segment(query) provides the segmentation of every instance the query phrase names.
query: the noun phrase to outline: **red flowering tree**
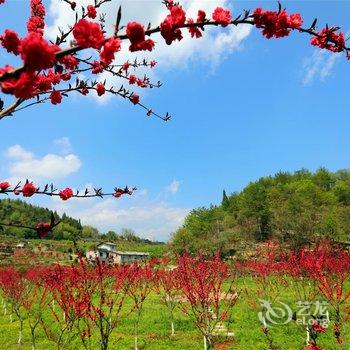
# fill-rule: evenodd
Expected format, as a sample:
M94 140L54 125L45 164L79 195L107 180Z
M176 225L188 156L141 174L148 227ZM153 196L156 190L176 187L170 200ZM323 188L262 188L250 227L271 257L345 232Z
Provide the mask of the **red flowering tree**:
M203 336L205 349L214 349L214 340L216 326L223 322L231 319L233 308L238 298L238 292L234 289L233 282L233 277L230 273L227 265L217 256L209 260L205 260L201 257L195 258L188 256L184 256L178 259L178 267L176 271L178 282L182 287L182 291L189 305L181 303L182 310L187 314L193 317L196 326Z
M324 264L323 268L318 270L318 278L320 291L331 307L335 318L333 332L335 338L338 344L342 345L345 343L341 333L344 331L343 327L346 321L350 320L350 309L349 305L350 297L350 290L347 282L349 281L350 273L350 256L348 252L343 251L341 255L336 255L331 258L326 260L326 264Z
M49 321L42 319L42 324L49 340L56 342L58 348L64 348L76 335L80 338L85 349L90 350L96 348L92 340L94 336L98 335L98 342L101 350L108 350L111 332L117 327L125 295L122 289L125 274L122 269L118 269L102 264L98 261L95 266L89 266L81 259L79 264L69 267L55 266L49 269L44 275L44 284L58 308L54 308L54 304L50 303L49 306L53 317Z
M22 308L22 305L26 298L24 278L23 279L23 274L11 267L0 269L0 287L2 291L3 296L11 306L12 313L15 314L19 321L19 331L18 344L22 343L23 330L24 320L24 316Z
M125 270L118 268L110 267L101 263L98 259L94 268L90 269L88 274L85 274L85 285L88 284L91 291L88 295L90 299L84 299L90 306L86 308L81 321L78 325L84 324L83 329L79 329L81 339L85 348L88 350L94 349L91 343L92 330L98 330L99 339L98 340L101 350L108 350L111 332L119 325L123 305L125 298L125 294L122 287L126 277Z
M163 303L168 309L171 323L171 335L174 336L175 334L175 329L174 320L175 322L174 313L175 309L178 307L182 297L181 288L179 284L179 280L176 278L177 276L176 270L168 268L166 263L164 267L156 271L154 276L155 288L156 292L160 295Z
M38 266L31 269L26 272L24 278L24 289L25 297L21 301L21 305L25 313L26 318L29 326L31 337L32 350L36 350L36 331L40 323L43 318L43 312L46 310L48 301L48 296L47 292L43 286L42 281L42 276L46 269L46 268Z
M122 287L126 295L131 298L133 302L133 306L131 312L136 312L136 317L134 321L134 350L139 350L138 340L139 342L139 327L141 319L143 308L144 303L146 299L152 291L152 285L154 278L154 273L153 266L148 263L144 265L140 265L135 263L128 266L124 266L125 279Z
M85 277L78 268L72 267L66 267L59 265L48 267L43 274L43 284L45 288L45 292L51 296L48 304L52 317L46 317L41 319L41 325L49 341L55 342L57 349L63 349L76 336L75 327L84 310L85 304L80 302L82 298L81 291L77 286L81 284Z

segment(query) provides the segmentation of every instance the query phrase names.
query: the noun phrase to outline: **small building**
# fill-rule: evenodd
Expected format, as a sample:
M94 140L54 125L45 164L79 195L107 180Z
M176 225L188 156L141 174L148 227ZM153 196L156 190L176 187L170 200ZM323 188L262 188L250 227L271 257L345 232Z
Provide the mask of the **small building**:
M100 243L97 247L98 256L101 261L112 260L116 252L116 244L108 242L102 242L104 243Z
M97 257L100 261L105 262L112 259L113 260L115 256L116 250L116 244L108 242L104 242L97 245L97 250L91 250L86 253L86 257L89 261L94 261Z
M150 255L148 254L150 253L139 252L117 251L116 254L116 263L122 265L120 264L125 264L135 262L140 262L148 260Z
M149 258L149 253L137 252L132 252L116 251L116 244L108 242L103 242L98 245L96 250L91 250L86 253L87 260L92 262L96 260L97 258L101 261L106 263L117 264L126 264L128 263L145 261Z

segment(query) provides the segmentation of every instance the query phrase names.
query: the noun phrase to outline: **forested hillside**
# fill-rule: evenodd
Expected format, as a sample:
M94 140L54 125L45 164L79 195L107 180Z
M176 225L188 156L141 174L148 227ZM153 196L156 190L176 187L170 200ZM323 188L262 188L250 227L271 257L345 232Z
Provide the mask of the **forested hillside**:
M2 199L0 202L0 223L13 223L31 227L36 226L37 223L42 222L50 222L51 211L48 209L26 203L20 200ZM60 225L56 227L50 237L54 239L72 239L74 235L78 235L82 230L82 226L79 220L71 218L64 214L60 216L54 211L54 215L56 219L61 221ZM34 230L12 227L2 226L3 228L2 234L25 238L37 238L37 234Z
M310 244L320 239L327 239L343 242L349 240L350 228L350 170L340 170L333 173L323 168L314 173L303 169L294 173L280 172L273 176L264 177L254 182L249 183L241 192L236 192L229 195L224 191L221 205L216 206L212 205L208 208L203 207L193 210L187 217L184 224L173 236L171 243L172 249L176 252L180 253L186 250L190 252L200 251L204 252L225 251L234 250L238 247L254 243L267 241L272 239L291 247L297 247Z
M17 238L38 238L37 234L35 230L26 229L6 226L1 224L19 224L24 226L35 227L38 222L50 222L51 212L49 209L32 205L20 200L0 199L0 230L0 234L9 236L13 236ZM147 239L139 237L133 230L127 229L123 229L118 233L112 231L102 234L95 227L81 225L80 220L72 218L64 214L61 216L54 212L56 221L62 221L47 238L49 239L62 240L87 239L96 240L120 241L144 244L152 244L161 242L153 242Z

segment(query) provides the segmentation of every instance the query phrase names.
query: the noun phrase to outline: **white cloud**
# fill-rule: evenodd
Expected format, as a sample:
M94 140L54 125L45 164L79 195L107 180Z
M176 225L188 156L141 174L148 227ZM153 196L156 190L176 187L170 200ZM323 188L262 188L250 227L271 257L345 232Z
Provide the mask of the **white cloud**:
M52 201L50 205L52 210L57 210L59 214L65 212L72 216L81 219L82 224L94 226L103 232L110 230L119 231L123 228L130 228L136 231L138 235L149 239L166 241L170 238L170 234L180 227L189 210L185 208L172 207L167 203L163 201L154 202L147 200L146 202L130 197L125 197L124 199L118 200L111 198L101 200L99 199L86 200L72 199L66 202L62 202Z
M173 193L171 194L176 194L178 191L180 186L180 182L177 180L173 180L169 185L165 187L165 190L168 192Z
M329 76L331 75L333 69L336 62L340 56L339 54L331 53L324 51L319 50L315 50L311 57L304 60L303 67L304 72L304 76L302 81L303 85L309 85L316 79L323 81Z
M59 149L62 154L67 154L71 153L72 147L71 143L68 137L64 137L57 139L53 141L54 145L56 145Z
M148 194L148 189L140 189L142 190L138 190L133 194L138 197L145 196Z
M71 154L63 156L52 154L47 154L42 157L38 157L18 144L7 148L6 156L9 160L8 170L12 180L20 180L29 179L35 181L60 179L78 171L82 164L78 156Z
M158 67L164 69L182 68L192 64L203 62L214 68L233 51L239 49L243 40L250 34L251 26L243 25L236 27L231 26L227 28L207 27L201 39L192 39L187 30L183 30L183 40L168 46L158 33L151 38L157 42L154 52L129 53L128 48L128 43L124 41L122 51L117 54L115 63L120 64L129 59L133 61L135 57L158 61ZM102 6L102 12L106 12L106 32L111 35L119 4L122 8L122 24L124 25L130 21L137 21L147 26L148 22L154 26L158 25L166 16L168 12L164 5L159 1L123 0L119 2L109 2ZM46 33L52 40L57 36L57 27L66 28L74 22L74 12L61 0L51 0L49 12L52 19L52 25L46 28ZM198 9L206 10L207 17L210 17L215 7L220 6L228 7L228 0L205 1L201 0L184 0L182 3L189 17L196 18ZM107 80L107 84L119 86L121 81L107 73L102 73L99 80ZM147 75L155 81L159 79L153 71L147 70ZM79 0L77 8L92 3L88 0ZM97 99L101 103L106 103L109 99L109 94ZM143 76L146 71L138 68L137 75ZM141 93L145 94L144 88Z
M6 156L9 158L17 159L22 160L27 160L32 159L34 155L30 152L26 150L22 147L19 145L16 145L9 147L6 152Z

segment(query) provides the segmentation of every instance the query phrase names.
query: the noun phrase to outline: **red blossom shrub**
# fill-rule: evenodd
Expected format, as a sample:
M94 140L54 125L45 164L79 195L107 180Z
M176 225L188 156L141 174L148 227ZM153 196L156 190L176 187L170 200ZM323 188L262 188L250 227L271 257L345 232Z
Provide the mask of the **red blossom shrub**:
M175 309L178 307L181 300L181 287L177 278L176 270L172 269L168 269L165 267L156 271L154 277L154 283L156 292L161 296L163 304L166 306L169 312L171 325L171 335L174 336L175 334L175 329L174 320L175 322L174 313Z
M48 303L52 316L51 320L43 321L43 327L50 341L54 341L58 347L62 347L78 334L81 340L83 346L87 349L93 349L92 345L94 334L93 330L96 330L95 335L98 339L99 346L101 350L107 350L109 345L109 340L111 332L117 327L125 296L123 289L126 274L124 269L107 266L97 261L95 266L88 266L81 258L79 264L72 266L54 266L47 269L42 274L43 285L45 289L51 296L54 303ZM58 328L60 330L58 334L54 330Z
M193 258L189 256L183 256L178 259L178 265L176 272L178 282L187 301L190 305L190 308L185 304L181 304L182 310L193 317L196 326L204 337L208 348L213 347L214 341L214 332L215 328L219 323L231 318L234 306L238 298L238 293L233 287L233 281L227 266L218 256L206 261L203 257ZM224 282L228 282L228 287L224 288Z
M147 263L144 265L140 265L135 263L130 265L122 267L122 269L125 277L124 282L121 287L125 294L131 298L133 302L133 306L132 311L136 313L136 318L134 322L134 350L138 350L139 326L141 319L144 302L151 292L152 290L152 284L154 280L154 272L151 264Z
M18 344L22 343L23 326L24 322L24 316L22 312L21 307L26 298L25 291L24 280L23 275L12 267L0 269L0 288L4 297L11 305L12 310L17 317L19 321L19 333Z
M190 34L191 34L192 39L193 37L198 38L202 37L202 33L201 33L200 29L199 29L196 27L189 27L188 29ZM192 24L194 23L193 19L189 18L187 21L187 24Z

